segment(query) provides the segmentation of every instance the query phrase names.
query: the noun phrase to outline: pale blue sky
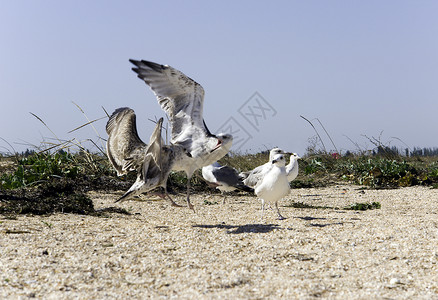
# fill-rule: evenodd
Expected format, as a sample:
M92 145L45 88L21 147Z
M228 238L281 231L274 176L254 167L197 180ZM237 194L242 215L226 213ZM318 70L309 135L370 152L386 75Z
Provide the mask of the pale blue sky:
M41 117L58 137L99 140L92 128L88 126L70 135L68 131L86 122L81 112L73 105L72 100L82 107L91 120L104 116L102 105L111 113L116 107L129 106L137 112L140 137L147 142L154 125L147 119L162 116L162 112L151 91L131 70L128 58L143 59L173 66L203 85L205 91L204 118L213 133L232 118L242 126L251 137L239 150L259 151L276 146L302 154L315 131L300 117L319 118L340 150L358 150L345 136L367 149L373 147L362 135L378 137L383 130L382 142L404 147L395 137L402 139L408 146L437 147L438 77L438 1L432 1L254 1L0 1L0 97L2 104L0 114L0 136L20 151L27 147L19 144L25 142L38 145L42 140L54 137L29 111ZM277 111L274 116L268 114L255 129L238 111L256 91ZM95 123L97 131L106 139L105 120ZM334 148L318 126L327 148ZM10 146L0 140L0 153Z

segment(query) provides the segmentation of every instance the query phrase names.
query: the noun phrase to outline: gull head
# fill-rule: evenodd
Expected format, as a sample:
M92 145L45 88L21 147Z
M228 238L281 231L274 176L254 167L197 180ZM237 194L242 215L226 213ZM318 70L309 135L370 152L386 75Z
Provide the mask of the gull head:
M270 150L269 160L271 161L273 160L275 155L282 154L286 154L283 150L277 147Z
M296 153L290 153L290 160L294 160L301 159L301 157Z
M229 134L218 134L220 135L210 137L210 142L214 143L212 148L209 148L208 153L206 153L202 157L198 157L197 165L200 167L211 164L216 161L220 159L228 153L232 145L233 137Z
M276 154L272 160L271 159L271 163L279 167L284 167L285 165L285 159L283 154Z
M217 144L210 152L212 152L220 148L223 149L227 154L232 145L233 139L232 135L224 133L221 133L216 136L218 141Z

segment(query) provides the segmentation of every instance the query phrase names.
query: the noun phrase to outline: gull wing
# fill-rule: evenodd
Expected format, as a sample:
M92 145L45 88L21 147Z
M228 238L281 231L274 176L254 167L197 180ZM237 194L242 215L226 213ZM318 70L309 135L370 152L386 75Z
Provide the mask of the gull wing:
M270 163L266 163L266 164L256 167L254 170L250 171L246 178L243 181L244 184L250 187L254 188L258 185L257 184L261 182L265 174L270 170L272 165Z
M163 118L160 118L150 138L149 146L147 147L145 160L143 164L143 170L141 174L142 178L146 183L152 179L158 179L158 183L161 183L163 170L163 158L162 147L164 143L161 136L162 126L163 122Z
M139 138L136 125L136 116L133 110L124 106L115 110L107 122L106 129L108 135L107 146L107 154L110 161L119 176L126 174L131 171L140 169L145 157L145 150L147 145Z
M184 130L194 126L202 130L207 136L211 134L204 125L203 116L203 112L204 90L202 86L181 72L168 65L162 65L143 60L140 61L131 59L130 60L136 67L132 69L152 90L155 94L161 107L166 113L170 121L172 128L172 142L177 141L179 136L183 135Z
M213 170L213 174L217 180L218 182L222 182L228 185L239 189L248 192L254 192L254 190L250 187L244 184L241 177L240 177L238 173L234 168L227 166L220 166L222 167L214 168Z
M218 182L222 182L230 186L236 186L241 180L238 175L237 171L235 169L228 166L223 166L219 167L213 168L212 173Z

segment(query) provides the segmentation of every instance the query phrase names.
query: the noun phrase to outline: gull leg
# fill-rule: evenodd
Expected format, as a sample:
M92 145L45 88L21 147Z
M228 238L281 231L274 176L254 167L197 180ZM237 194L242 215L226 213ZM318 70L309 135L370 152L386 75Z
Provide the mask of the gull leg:
M187 206L194 211L195 211L194 208L194 207L190 202L190 182L191 176L189 179L188 177L187 188Z
M170 201L171 205L171 206L178 207L183 207L183 206L176 203L174 201L170 196L167 191L167 188L164 188L164 193L160 192L153 192L150 194L158 196L164 200L166 200L166 198Z
M171 203L172 206L177 207L183 207L183 206L176 203L174 201L167 192L166 190L166 194L165 194L168 198Z
M278 201L275 202L275 208L276 206L278 216L278 220L285 220L286 218L281 215L278 207Z
M264 206L265 202L264 204L264 199L261 199L262 203L261 208L261 220L263 223L264 211Z
M226 198L226 194L227 193L223 192L223 196L224 196L223 200L223 204L225 204Z

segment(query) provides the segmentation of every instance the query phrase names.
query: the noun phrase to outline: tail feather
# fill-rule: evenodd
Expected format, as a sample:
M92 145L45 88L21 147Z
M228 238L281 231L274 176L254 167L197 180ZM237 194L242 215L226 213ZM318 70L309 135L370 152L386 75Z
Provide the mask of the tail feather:
M128 200L128 198L136 191L132 190L128 190L124 195L117 200L116 199L115 203L120 202L122 202Z
M138 195L137 194L145 183L144 181L139 178L138 177L135 183L134 181L134 183L124 195L117 200L116 199L115 203L120 202L127 200L132 196Z

